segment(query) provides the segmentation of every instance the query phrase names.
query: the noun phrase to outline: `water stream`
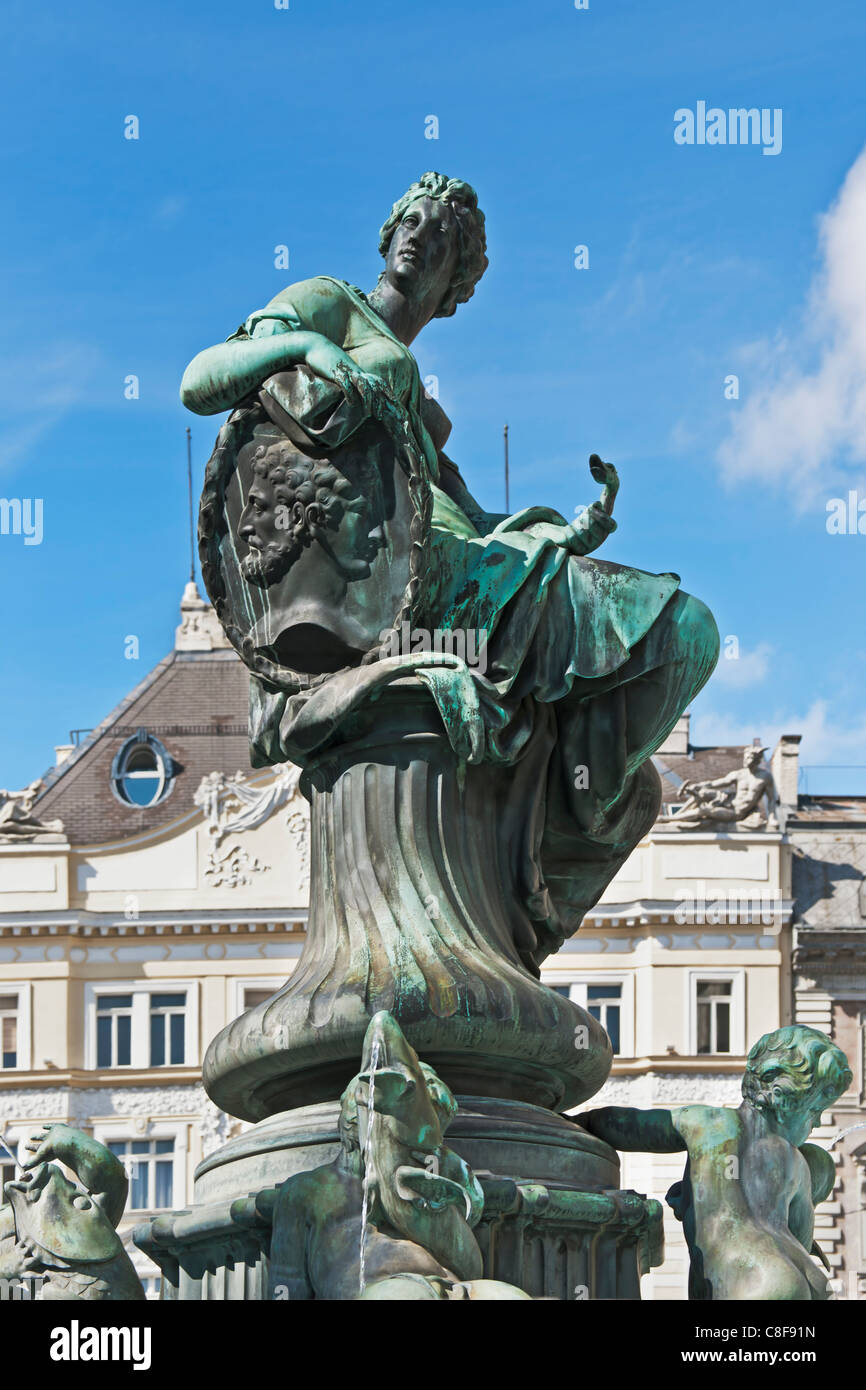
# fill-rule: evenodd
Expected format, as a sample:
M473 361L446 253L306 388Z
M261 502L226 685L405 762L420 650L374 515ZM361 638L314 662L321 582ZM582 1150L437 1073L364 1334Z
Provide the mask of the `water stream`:
M360 1240L360 1260L359 1281L360 1291L363 1295L366 1285L366 1247L370 1198L370 1184L372 1172L372 1160L371 1156L373 1124L375 1109L375 1076L379 1058L379 1038L374 1038L371 1049L365 1141L362 1153L362 1159L364 1168L363 1187L362 1218Z

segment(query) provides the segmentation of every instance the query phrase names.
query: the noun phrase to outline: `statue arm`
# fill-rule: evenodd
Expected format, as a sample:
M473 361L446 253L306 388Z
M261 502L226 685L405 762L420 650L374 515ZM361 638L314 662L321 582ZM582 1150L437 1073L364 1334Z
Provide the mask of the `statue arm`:
M123 1215L128 1191L128 1178L122 1163L109 1149L89 1136L64 1124L55 1124L33 1135L25 1147L34 1155L22 1165L26 1170L53 1159L58 1159L74 1171L95 1203L101 1209L115 1228Z
M270 1253L270 1272L269 1297L276 1300L308 1301L315 1297L308 1267L310 1228L309 1215L316 1221L317 1212L332 1212L339 1206L340 1186L328 1180L333 1176L320 1170L294 1175L278 1188L273 1214Z
M180 390L181 402L193 412L202 415L212 415L232 408L273 374L301 364L308 364L315 370L327 364L332 370L345 359L346 370L356 370L354 362L343 350L320 333L303 330L293 331L274 327L278 320L263 320L265 331L252 337L242 337L205 349L192 360L184 373Z
M675 1126L673 1114L670 1110L640 1110L627 1107L614 1106L597 1109L573 1117L575 1121L590 1133L620 1151L663 1152L676 1152L686 1150L686 1142Z

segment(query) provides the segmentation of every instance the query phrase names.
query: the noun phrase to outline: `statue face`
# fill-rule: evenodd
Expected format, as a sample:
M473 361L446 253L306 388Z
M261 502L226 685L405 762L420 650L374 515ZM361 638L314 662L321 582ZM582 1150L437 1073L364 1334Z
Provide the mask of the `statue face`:
M292 501L286 484L274 484L269 476L254 473L247 495L246 504L239 520L238 534L248 547L248 554L241 563L241 572L250 583L265 587L282 580L310 540L317 542L334 568L344 580L369 577L372 562L385 542L382 524L374 521L370 499L355 490L325 495L305 504L298 500Z
M439 200L423 197L410 204L393 233L386 259L386 277L396 288L417 301L431 297L441 302L450 283L458 260L457 229L451 209Z
M814 1096L807 1094L800 1105L787 1111L784 1116L776 1116L776 1125L778 1132L794 1146L798 1147L806 1142L811 1132L820 1122L826 1103L818 1105Z
M339 545L336 544L335 532L316 532L316 538L327 551L340 573L347 579L362 578L369 575L371 565L385 541L382 525L374 525L368 500L359 494L344 504L345 509L339 523Z
M275 490L269 479L255 473L247 495L246 504L240 518L238 533L249 549L249 553L241 563L241 570L245 578L251 582L266 585L277 581L286 573L290 562L290 550L285 527L277 527L278 505Z

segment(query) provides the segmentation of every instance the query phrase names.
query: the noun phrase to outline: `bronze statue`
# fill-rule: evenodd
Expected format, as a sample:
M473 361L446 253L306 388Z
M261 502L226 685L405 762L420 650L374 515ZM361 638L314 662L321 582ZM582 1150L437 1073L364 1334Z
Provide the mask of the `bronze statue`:
M38 1298L44 1301L108 1301L145 1299L144 1291L127 1252L115 1229L124 1212L129 1180L119 1159L100 1143L66 1124L53 1124L32 1136L26 1148L34 1155L23 1164L24 1176L4 1183L7 1204L0 1206L0 1275L6 1278L24 1278L29 1274L46 1275ZM79 1176L81 1185L67 1179L54 1159L60 1160Z
M827 1278L809 1255L821 1253L814 1241L814 1207L832 1193L836 1169L828 1151L805 1141L823 1113L850 1086L852 1075L845 1054L822 1033L798 1024L765 1035L751 1048L742 1085L743 1101L738 1109L692 1104L675 1111L606 1107L577 1115L580 1125L619 1150L667 1153L685 1150L688 1155L683 1178L668 1191L667 1200L682 1225L690 1253L689 1298L695 1300L821 1300L829 1297Z
M430 1067L420 1061L391 1016L383 1012L373 1017L366 1035L362 1070L342 1096L340 1119L341 1152L333 1163L290 1177L278 1191L273 1211L270 1269L270 1297L291 1299L438 1300L492 1300L528 1298L520 1290L499 1281L482 1279L482 1257L472 1232L483 1211L483 1190L467 1165L444 1143L443 1134L458 1108L453 1096Z

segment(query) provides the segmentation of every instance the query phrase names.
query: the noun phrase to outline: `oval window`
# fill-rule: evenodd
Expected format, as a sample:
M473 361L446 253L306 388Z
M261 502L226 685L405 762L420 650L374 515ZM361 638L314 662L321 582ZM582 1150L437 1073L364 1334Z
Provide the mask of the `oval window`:
M125 743L116 755L112 767L112 788L120 800L129 805L142 808L152 806L167 796L174 782L174 767L171 758L158 740L140 729L136 736Z

